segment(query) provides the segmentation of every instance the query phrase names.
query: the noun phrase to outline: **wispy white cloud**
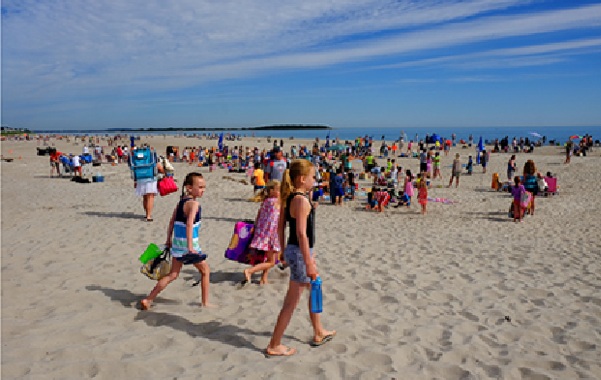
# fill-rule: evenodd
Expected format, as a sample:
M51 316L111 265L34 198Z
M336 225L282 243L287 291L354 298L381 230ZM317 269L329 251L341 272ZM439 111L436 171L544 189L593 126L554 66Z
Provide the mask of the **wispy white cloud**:
M586 54L601 54L601 38L591 38L552 43L525 46L514 48L494 49L471 53L441 56L433 58L409 60L399 63L373 66L368 69L395 69L411 67L438 67L445 66L464 69L487 69L534 66L543 66L567 61L572 56Z
M3 1L2 31L3 77L6 99L26 99L30 101L101 95L112 93L124 96L151 91L166 91L224 79L243 78L286 70L311 69L355 62L364 62L401 55L411 63L421 61L407 55L504 38L587 28L598 28L601 24L601 4L532 14L527 13L497 16L507 9L519 9L530 2L515 0L480 0L451 2L439 0L414 1L344 0L273 0L269 1L233 0L214 1L180 0L175 2L153 1L80 1L60 0L49 2L30 0ZM543 54L532 46L497 53L507 56ZM588 48L584 41L572 41L572 51Z

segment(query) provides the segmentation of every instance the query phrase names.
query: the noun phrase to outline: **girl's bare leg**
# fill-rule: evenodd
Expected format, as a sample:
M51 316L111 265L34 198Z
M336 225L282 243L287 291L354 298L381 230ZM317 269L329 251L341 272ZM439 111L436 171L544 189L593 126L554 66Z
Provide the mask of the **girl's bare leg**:
M245 279L247 283L250 283L252 274L253 274L259 271L264 271L261 280L261 284L265 283L268 276L266 272L274 266L275 266L275 254L280 252L270 251L266 252L267 257L267 261L263 263L258 264L250 268L244 270Z
M159 280L149 295L140 302L141 308L145 310L149 309L152 303L157 296L162 291L173 281L178 278L180 271L182 267L182 263L176 260L172 260L172 265L170 273L166 276Z
M281 342L282 337L290 321L294 311L298 303L303 290L305 288L309 286L309 284L302 284L294 281L290 281L288 290L285 297L283 305L278 317L271 339L267 348L267 353L280 353L287 352L288 348L282 345Z
M276 258L276 256L280 253L276 251L268 251L267 254L267 262L260 264L261 265L265 266L265 269L263 269L262 278L261 276L260 284L265 284L269 283L267 278L269 270L275 266Z
M154 204L154 194L145 194L143 197L143 205L146 215L146 219L151 221L152 217L152 213Z
M201 275L201 304L206 307L210 307L215 306L209 303L209 296L210 274L210 267L206 261L202 261L193 265L197 268Z
M313 342L320 342L327 336L336 334L336 330L329 331L324 329L321 320L321 313L313 313L309 310L311 310L311 301L309 297L308 307L310 319L313 327L314 333Z

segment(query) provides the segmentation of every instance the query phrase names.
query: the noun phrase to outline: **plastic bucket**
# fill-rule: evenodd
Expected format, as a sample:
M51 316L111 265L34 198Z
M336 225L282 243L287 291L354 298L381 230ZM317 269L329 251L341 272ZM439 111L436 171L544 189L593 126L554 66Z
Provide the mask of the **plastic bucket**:
M140 261L144 264L145 264L150 260L155 258L161 255L162 253L162 249L157 245L153 243L150 243L144 252L139 258Z

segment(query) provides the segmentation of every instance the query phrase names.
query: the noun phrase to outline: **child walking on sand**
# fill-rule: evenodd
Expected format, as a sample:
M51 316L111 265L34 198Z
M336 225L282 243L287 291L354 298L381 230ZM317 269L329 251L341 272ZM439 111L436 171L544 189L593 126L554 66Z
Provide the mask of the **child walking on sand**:
M280 182L276 180L271 180L261 192L260 197L262 203L257 215L254 226L254 235L249 247L266 252L266 261L244 270L245 279L241 285L246 285L250 283L252 274L259 271L263 271L260 284L267 284L268 271L275 266L276 258L280 251L280 241L278 235L278 227L280 212Z
M440 167L441 161L440 152L436 152L433 158L432 157L433 167L433 171L434 169L433 175L433 179L436 179L438 176L441 180L442 178L442 176L440 171Z
M413 183L413 176L411 172L411 170L407 169L405 178L404 183L404 194L408 197L410 202L411 198L414 194ZM407 207L410 207L408 202Z
M417 184L418 190L418 201L422 208L421 210L421 214L424 215L426 214L428 191L427 187L427 183L424 175L422 173L421 177L421 181L420 179Z
M307 195L312 188L315 171L314 167L309 160L296 160L291 163L290 168L284 173L281 191L282 204L278 232L281 247L285 247L284 251L285 259L290 268L290 280L287 293L270 341L265 351L266 356L290 356L296 353L296 349L282 345L281 340L304 289L310 288L310 281L317 277L318 273L313 254L315 231L315 209ZM309 312L313 330L312 346L320 346L333 339L337 331L329 331L324 329L321 322L321 314L312 313L309 300ZM287 246L284 242L284 232L287 222L289 226L289 234Z
M206 185L202 174L195 172L187 174L182 187L182 196L173 212L169 225L166 243L167 247L171 248L172 264L170 273L166 276L159 280L149 295L140 302L142 310L148 310L159 293L178 277L183 265L194 265L201 274L201 302L203 306L210 306L209 301L209 282L210 268L206 261L207 255L201 252L198 236L201 224L201 208L197 198L201 198L204 193Z
M525 208L521 205L522 195L527 191L523 185L519 176L515 176L514 179L515 186L512 188L513 204L513 222L523 222L523 216Z

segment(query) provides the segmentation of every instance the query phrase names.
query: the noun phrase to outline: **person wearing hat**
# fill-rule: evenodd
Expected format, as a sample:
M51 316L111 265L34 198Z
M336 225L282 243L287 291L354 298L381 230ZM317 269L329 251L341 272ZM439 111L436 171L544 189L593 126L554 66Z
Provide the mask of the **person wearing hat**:
M277 180L281 182L283 178L283 175L287 167L287 161L283 157L282 149L278 146L274 146L271 153L271 160L265 169L265 183L271 180Z

